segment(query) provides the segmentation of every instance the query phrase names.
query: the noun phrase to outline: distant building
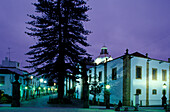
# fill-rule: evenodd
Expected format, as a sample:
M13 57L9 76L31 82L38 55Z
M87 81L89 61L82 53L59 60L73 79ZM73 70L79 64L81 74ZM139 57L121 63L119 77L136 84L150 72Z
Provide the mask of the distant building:
M15 61L10 61L6 56L4 61L3 59L2 62L2 66L5 67L11 67L20 68L20 63Z
M90 80L88 80L90 84L94 82L95 80L105 87L107 83L108 84L110 85L110 89L109 89L111 93L110 99L110 103L114 104L112 103L118 104L118 103L120 99L122 103L123 101L123 105L133 105L134 101L134 94L139 94L140 105L144 106L155 105L161 105L162 91L165 89L166 93L167 101L169 101L170 97L170 62L161 60L155 59L148 57L148 54L144 55L138 52L137 52L130 54L129 53L127 49L125 54L117 58L110 60L105 60L109 57L107 52L107 48L103 46L101 54L99 55L107 54L106 57L102 57L102 61L98 62L99 57L94 61L98 64L97 65L89 69L88 73L89 79ZM100 100L98 101L104 102L104 87L101 92L100 96L98 96L95 98ZM90 100L92 100L93 96L94 95L90 95ZM162 88L165 83L166 87L167 88ZM94 77L98 78L94 79Z
M28 75L28 72L24 70L21 70L19 67L19 62L13 61L8 60L7 56L4 61L3 59L2 61L2 65L0 65L0 90L4 91L4 94L8 94L8 95L12 96L12 82L16 81L13 79L15 79L14 77L15 75L19 75L19 81L21 84L20 90L21 94L21 98L22 97L24 90L24 78L27 73Z
M16 81L15 80L15 75L19 75L19 83L21 83L20 88L20 100L27 100L32 98L39 97L41 95L45 95L55 93L57 92L57 88L56 83L53 83L50 85L49 86L48 79L44 79L43 77L37 77L29 74L27 71L20 69L20 63L16 61L13 61L9 60L6 56L5 60L2 60L2 64L0 66L0 90L4 92L4 94L9 94L7 95L12 96L12 82Z

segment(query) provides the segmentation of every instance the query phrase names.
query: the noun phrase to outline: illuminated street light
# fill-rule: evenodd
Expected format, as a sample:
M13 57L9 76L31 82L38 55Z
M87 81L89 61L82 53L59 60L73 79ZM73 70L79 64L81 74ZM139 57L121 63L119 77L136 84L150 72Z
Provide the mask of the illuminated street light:
M163 106L165 110L167 104L166 103L167 100L166 95L166 88L167 86L164 82L163 87L163 92L162 90L163 94L162 92L163 96L161 99L162 99L162 108Z
M47 83L46 79L44 82L45 83Z
M37 88L40 90L41 88L42 87Z
M57 83L54 83L54 87L56 84Z
M31 79L33 79L33 76L30 76Z
M41 84L43 81L42 77L40 80Z
M110 89L110 85L106 85L106 89Z
M28 88L26 85L25 89L27 90Z
M163 87L165 90L167 86L164 82Z

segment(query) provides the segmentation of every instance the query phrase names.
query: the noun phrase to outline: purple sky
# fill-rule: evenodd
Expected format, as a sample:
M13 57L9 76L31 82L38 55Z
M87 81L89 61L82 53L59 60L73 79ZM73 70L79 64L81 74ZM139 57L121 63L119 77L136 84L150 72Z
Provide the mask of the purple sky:
M88 4L93 9L88 12L91 21L85 24L85 27L94 32L88 36L88 41L92 46L88 47L87 50L94 58L98 56L100 52L100 48L105 44L108 48L108 50L112 57L115 58L124 54L126 49L128 48L130 53L136 52L137 51L144 54L148 53L151 58L166 60L170 57L170 49L169 51L170 43L170 0L89 0ZM29 21L30 19L27 14L34 14L34 6L30 4L36 0L2 0L0 4L0 61L7 56L8 48L9 46L11 49L11 60L19 61L22 67L27 64L25 61L28 58L24 54L29 51L29 46L34 45L35 40L25 34L26 26L25 22Z

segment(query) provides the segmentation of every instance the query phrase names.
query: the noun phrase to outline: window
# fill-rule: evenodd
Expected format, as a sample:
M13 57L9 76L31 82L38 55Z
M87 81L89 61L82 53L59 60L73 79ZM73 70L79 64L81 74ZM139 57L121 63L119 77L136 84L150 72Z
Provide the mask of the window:
M156 95L157 94L157 90L155 89L153 89L152 92L153 95Z
M140 94L139 95L141 94L141 89L136 89L136 94Z
M5 76L0 76L0 86L4 85L5 83Z
M140 66L136 66L136 79L142 79L142 67Z
M157 70L158 69L154 68L152 70L152 80L157 80Z
M166 70L162 70L162 81L167 81L167 71Z
M113 68L112 71L112 80L117 80L117 68Z
M99 74L99 81L102 81L102 71L100 71Z

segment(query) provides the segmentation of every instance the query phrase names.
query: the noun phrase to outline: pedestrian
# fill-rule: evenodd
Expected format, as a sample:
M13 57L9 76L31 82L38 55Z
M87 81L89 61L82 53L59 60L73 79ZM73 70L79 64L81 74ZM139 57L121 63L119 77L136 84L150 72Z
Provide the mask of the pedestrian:
M122 107L122 104L120 100L119 99L118 107Z

